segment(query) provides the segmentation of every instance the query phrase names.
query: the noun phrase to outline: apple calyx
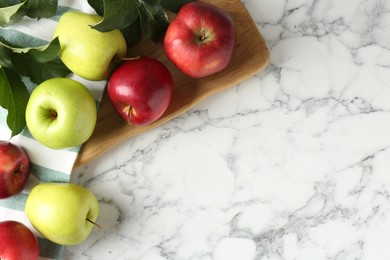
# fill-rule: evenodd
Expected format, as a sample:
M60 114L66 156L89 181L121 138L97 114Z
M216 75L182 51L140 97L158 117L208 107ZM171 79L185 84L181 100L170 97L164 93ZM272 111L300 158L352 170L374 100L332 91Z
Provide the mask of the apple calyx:
M128 125L132 125L131 119L131 115L134 114L135 114L135 110L133 106L129 105L125 105L127 106L124 106L122 110L125 115L126 113L126 121Z
M200 31L200 41L204 41L206 38L206 31L203 27Z
M16 178L18 178L22 172L23 168L23 164L19 169L15 169L14 173L13 171L13 176Z
M134 111L135 113L134 107L130 106L129 105L127 117L127 121L128 125L132 125L131 118L130 120L131 116L131 115Z
M85 219L96 227L100 229L102 229L102 226L101 226L95 222L88 218Z
M57 118L58 115L56 111L52 110L50 110L50 116L53 121Z

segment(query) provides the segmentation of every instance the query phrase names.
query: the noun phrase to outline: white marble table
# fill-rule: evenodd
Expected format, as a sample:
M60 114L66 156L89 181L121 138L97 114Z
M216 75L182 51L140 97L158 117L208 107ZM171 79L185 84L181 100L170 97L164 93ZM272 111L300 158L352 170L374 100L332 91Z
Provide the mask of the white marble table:
M271 54L271 63L266 70L233 88L208 99L187 113L155 130L129 140L73 173L74 181L91 189L99 199L101 212L98 222L104 227L100 230L96 229L82 245L67 248L64 253L64 259L195 260L272 260L276 259L295 260L386 260L390 259L390 0L243 0L265 38Z

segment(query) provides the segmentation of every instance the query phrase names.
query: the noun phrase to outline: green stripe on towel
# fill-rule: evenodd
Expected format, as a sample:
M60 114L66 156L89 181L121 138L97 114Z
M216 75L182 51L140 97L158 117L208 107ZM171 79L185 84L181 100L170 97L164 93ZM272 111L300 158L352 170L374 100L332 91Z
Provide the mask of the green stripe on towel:
M40 238L38 238L38 240L40 248L40 256L45 258L54 259L60 259L63 250L63 246L57 244L50 241L46 239Z
M38 47L47 44L48 42L44 40L30 36L30 35L11 29L8 28L6 29L0 27L0 36L4 38L6 41L12 45L17 46L21 46Z
M24 206L27 199L28 195L24 193L20 193L18 194L6 199L1 199L0 202L0 207L3 207L8 208L14 210L20 211L24 211Z
M31 163L30 169L31 173L32 174L38 178L41 182L69 182L70 180L70 174L68 174L58 171L35 164Z

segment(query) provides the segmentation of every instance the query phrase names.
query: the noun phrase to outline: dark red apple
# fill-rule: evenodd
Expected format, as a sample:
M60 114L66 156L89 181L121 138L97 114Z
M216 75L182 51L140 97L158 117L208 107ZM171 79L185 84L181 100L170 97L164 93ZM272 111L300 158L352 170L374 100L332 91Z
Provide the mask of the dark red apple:
M0 199L7 198L20 193L23 189L29 177L30 171L30 161L28 156L26 152L20 147L9 142L5 141L0 141Z
M139 125L146 125L152 123L161 117L168 107L172 98L173 92L173 78L171 74L164 64L157 60L149 57L139 57L139 58L123 61L112 73L108 82L108 95L113 107L120 116L130 124Z
M169 59L176 67L189 76L195 78L202 78L216 73L221 71L229 64L234 50L236 35L235 25L233 20L230 15L223 10L213 5L202 2L190 2L182 7L177 15L169 25L164 38L164 49L166 54Z
M37 239L29 228L23 224L19 222L11 220L0 222L0 259L9 260L34 260L38 259L39 255L39 244Z

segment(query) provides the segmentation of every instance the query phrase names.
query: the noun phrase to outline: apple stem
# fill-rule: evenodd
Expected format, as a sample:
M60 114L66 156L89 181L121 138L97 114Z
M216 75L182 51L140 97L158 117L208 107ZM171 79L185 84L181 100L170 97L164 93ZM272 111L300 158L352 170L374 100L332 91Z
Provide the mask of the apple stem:
M129 60L135 60L140 59L140 56L137 56L133 57L127 57L120 59L124 61Z
M95 222L91 220L88 218L86 218L87 221L91 223L95 226L100 229L102 229L102 226L101 226Z

